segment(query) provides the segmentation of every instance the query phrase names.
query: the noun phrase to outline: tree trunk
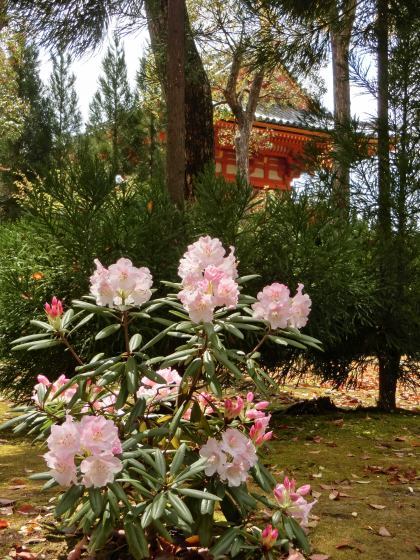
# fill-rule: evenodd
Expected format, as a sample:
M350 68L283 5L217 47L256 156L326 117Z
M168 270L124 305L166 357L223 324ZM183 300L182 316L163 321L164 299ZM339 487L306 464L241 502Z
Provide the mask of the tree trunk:
M249 150L250 136L252 124L246 117L238 119L235 135L235 143L236 161L237 175L240 179L249 183Z
M341 140L336 143L337 159L334 166L333 194L337 206L344 214L348 215L350 200L350 161L348 151L350 136L351 110L349 69L349 48L356 11L356 0L344 0L341 10L341 15L336 5L333 13L334 23L331 28L331 42L333 77L334 107L335 136Z
M167 58L167 77L169 86L167 90L167 101L168 105L167 116L167 151L166 158L167 186L171 199L179 208L183 208L184 198L185 168L185 40L185 0L170 0L168 5Z
M388 351L382 355L378 355L379 369L379 392L378 409L389 412L395 410L396 406L396 395L397 381L398 377L395 373L399 371L401 355L397 352Z
M193 195L193 179L210 164L214 164L214 145L213 108L210 84L200 56L196 48L192 34L187 12L185 15L185 32L186 36L185 45L186 50L185 57L185 190L187 198ZM166 70L168 0L145 0L145 5L149 32L159 80L168 106L168 84Z
M378 261L379 283L381 287L381 309L379 319L379 326L380 336L378 341L379 379L379 396L378 407L384 410L393 410L396 406L396 385L400 370L400 355L390 344L387 334L394 321L391 303L397 301L394 286L395 266L392 249L391 208L390 161L389 146L389 123L388 119L389 103L389 43L388 0L377 0L377 20L376 24L377 42L378 101L378 113L377 126L378 144L377 148L378 154Z

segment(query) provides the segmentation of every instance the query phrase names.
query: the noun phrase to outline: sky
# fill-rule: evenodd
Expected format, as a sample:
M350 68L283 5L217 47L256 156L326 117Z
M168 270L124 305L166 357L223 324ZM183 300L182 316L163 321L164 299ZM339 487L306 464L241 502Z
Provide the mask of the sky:
M111 37L112 31L110 31L102 46L96 50L73 62L72 69L76 77L76 88L79 99L79 104L84 121L88 120L89 112L89 104L97 88L99 77L101 73L101 62L104 56ZM135 75L139 65L139 61L148 42L148 36L146 28L124 37L121 41L124 46L129 80L131 85L134 86ZM372 96L365 94L358 88L352 87L351 91L352 113L362 120L366 120L376 113L376 104ZM332 72L330 63L322 70L321 74L326 84L327 92L323 99L324 104L329 110L333 109ZM51 71L51 62L47 52L41 50L41 79L47 84Z

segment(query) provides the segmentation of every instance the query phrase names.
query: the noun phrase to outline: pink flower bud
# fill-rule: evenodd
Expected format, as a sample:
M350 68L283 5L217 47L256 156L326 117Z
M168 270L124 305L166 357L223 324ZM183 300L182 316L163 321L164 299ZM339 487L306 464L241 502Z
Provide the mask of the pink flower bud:
M272 548L275 544L277 540L278 536L278 530L274 528L273 528L271 524L270 524L265 527L261 534L262 543L264 548L268 550Z
M270 403L267 401L262 401L256 404L255 405L255 409L258 410L264 410L268 407Z
M248 403L252 403L254 399L254 393L252 392L248 392L246 398L246 399Z

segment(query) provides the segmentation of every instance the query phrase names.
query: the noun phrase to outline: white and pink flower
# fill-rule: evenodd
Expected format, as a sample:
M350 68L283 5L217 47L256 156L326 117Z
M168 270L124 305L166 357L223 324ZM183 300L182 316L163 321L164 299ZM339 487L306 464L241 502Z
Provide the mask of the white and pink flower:
M235 308L238 302L239 290L236 280L238 275L236 261L233 247L230 248L230 254L226 256L226 252L221 243L218 239L207 236L201 238L189 247L180 262L178 273L182 280L183 289L179 292L178 297L194 323L207 322L212 322L216 307Z
M288 327L302 328L306 325L310 311L311 305L311 298L306 294L302 294L303 284L299 284L296 295L292 298L289 289L285 284L274 283L265 287L258 293L257 298L258 301L252 305L253 313L254 317L268 322L273 330L280 329L284 329Z
M113 481L116 474L122 470L123 466L122 462L111 454L102 454L98 455L91 455L83 460L80 466L80 470L84 475L81 483L87 487L95 486L93 487L102 487Z
M85 486L104 486L108 483L113 481L115 473L120 472L122 468L122 462L115 456L123 452L117 428L113 422L100 416L84 416L80 422L75 422L71 416L67 416L64 424L52 426L50 435L47 440L49 452L44 455L52 477L62 486L69 486L78 482L75 458L81 459L80 470L84 475L82 482Z
M132 265L132 261L126 258L120 258L117 262L111 265L107 268L102 265L98 259L95 259L96 270L90 278L91 287L90 291L95 297L98 305L112 307L124 305L140 305L148 301L151 296L152 277L149 269L145 267L138 268Z
M285 477L283 484L277 484L273 491L274 496L278 504L290 515L297 520L298 520L302 527L307 527L309 514L312 508L317 503L317 499L309 503L304 497L310 493L310 485L307 484L297 488L295 480Z
M214 438L209 438L207 442L200 450L200 456L206 458L208 462L205 471L206 475L211 476L217 473L222 481L227 481L228 485L233 487L238 486L247 480L249 470L256 464L258 459L254 445L243 433L238 430L233 428L228 428L222 435L222 440L219 441Z
M167 382L165 383L159 383L145 376L141 380L141 385L137 393L137 397L140 398L152 399L157 401L161 401L172 396L176 396L179 391L179 387L181 383L182 379L176 370L171 368L165 368L155 372Z

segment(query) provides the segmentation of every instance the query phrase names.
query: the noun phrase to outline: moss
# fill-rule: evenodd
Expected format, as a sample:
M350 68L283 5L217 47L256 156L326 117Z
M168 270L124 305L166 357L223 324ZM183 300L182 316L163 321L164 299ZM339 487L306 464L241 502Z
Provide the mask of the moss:
M277 421L276 440L270 446L271 453L267 453L267 462L279 476L282 470L294 476L301 483L310 482L314 491L322 493L313 512L319 519L318 524L311 531L310 538L314 551L330 555L332 559L353 560L362 556L363 560L394 560L398 558L409 560L418 558L416 535L418 530L419 487L411 470L420 467L417 450L420 425L416 416L408 414L384 415L361 412L302 418L284 416ZM341 491L345 496L332 501L329 497L333 490ZM386 527L393 537L382 537L377 532L382 527ZM386 506L380 510L372 508L369 504ZM395 466L388 474L374 471L383 471ZM337 548L340 544L349 546Z

